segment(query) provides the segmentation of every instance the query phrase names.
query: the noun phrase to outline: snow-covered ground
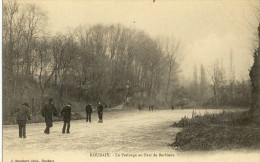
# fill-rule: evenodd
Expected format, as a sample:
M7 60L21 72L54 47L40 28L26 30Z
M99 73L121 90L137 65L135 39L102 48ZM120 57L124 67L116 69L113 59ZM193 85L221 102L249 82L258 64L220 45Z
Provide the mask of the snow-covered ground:
M189 161L193 159L202 158L197 153L192 156L193 153L189 154L179 152L167 145L173 142L176 134L180 129L171 127L174 121L178 121L184 116L191 116L193 110L163 110L147 111L130 110L126 111L104 112L104 123L97 123L98 119L97 114L92 113L92 123L88 123L84 120L71 121L71 127L70 134L62 134L61 130L64 122L55 122L49 135L44 134L45 123L27 124L27 139L20 139L18 136L18 125L8 126L3 126L3 157L4 161L19 160L54 160L55 162L76 161L131 161L143 161L144 158L150 161L173 160ZM249 160L247 156L252 159L260 160L258 152L249 152L241 154L234 152L229 152L219 153L214 153L216 157L223 157L227 160L234 155L236 157L243 156L237 160ZM218 112L221 110L196 110L197 114L206 112L211 113ZM208 154L202 156L204 160L213 156ZM139 154L144 157L135 157ZM148 154L153 154L150 158ZM153 157L156 153L157 157ZM101 157L93 157L95 156L103 156ZM161 152L161 157L158 157ZM163 157L167 153L166 157ZM124 155L129 157L123 157Z

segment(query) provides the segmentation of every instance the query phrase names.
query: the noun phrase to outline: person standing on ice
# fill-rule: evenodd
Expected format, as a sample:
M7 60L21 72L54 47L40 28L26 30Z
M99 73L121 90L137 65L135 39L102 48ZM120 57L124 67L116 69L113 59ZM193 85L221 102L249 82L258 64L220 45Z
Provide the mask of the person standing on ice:
M50 132L50 127L54 126L53 125L52 116L53 115L56 117L58 117L58 114L56 109L54 105L54 102L52 98L50 98L49 101L50 102L44 105L42 110L41 112L43 117L45 118L46 128L44 132L45 134L49 134Z
M86 113L86 122L91 122L91 118L92 110L91 104L88 104L85 109Z
M154 108L154 107L153 103L151 106L150 104L150 108L152 112Z
M64 135L65 131L66 130L66 133L70 133L70 127L71 113L71 103L68 103L67 106L64 107L61 112L61 116L63 116L64 125L63 126L62 132ZM67 131L66 128L66 126L67 127Z
M30 121L31 120L28 108L29 107L28 103L23 103L25 104L21 104L23 105L17 109L17 110L13 113L18 112L16 120L18 124L19 128L19 137L21 138L23 138L21 137L26 138L26 127L27 117Z
M101 102L97 103L99 104L97 108L99 120L99 123L103 123L103 104L102 106Z

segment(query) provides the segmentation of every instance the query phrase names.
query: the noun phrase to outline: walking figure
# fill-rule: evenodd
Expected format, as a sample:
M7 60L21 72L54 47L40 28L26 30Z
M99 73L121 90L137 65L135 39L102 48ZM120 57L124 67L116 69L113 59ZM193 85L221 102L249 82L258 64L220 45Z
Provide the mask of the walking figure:
M99 120L99 123L103 123L103 107L100 101L99 104L97 108Z
M42 116L45 118L46 128L44 132L45 134L49 134L50 133L50 129L53 125L52 116L53 115L56 117L58 117L58 114L56 108L55 108L53 99L49 99L49 103L45 104L41 112L42 112Z
M67 106L66 106L62 109L61 114L63 117L64 124L63 127L62 132L64 135L65 131L66 130L66 133L70 133L70 127L71 113L71 103L68 103ZM66 126L67 127L67 131L66 128Z
M92 110L91 104L88 104L85 109L86 113L86 122L91 122L91 118Z
M28 103L23 103L25 104L21 104L23 105L17 109L17 110L13 113L18 112L18 114L16 120L18 124L19 128L19 137L21 138L23 138L21 137L26 138L26 127L27 117L30 121L31 120L30 117L28 107L29 107Z
M142 109L141 104L138 104L138 110L141 111Z
M154 105L150 105L149 107L149 111L151 109L153 112Z

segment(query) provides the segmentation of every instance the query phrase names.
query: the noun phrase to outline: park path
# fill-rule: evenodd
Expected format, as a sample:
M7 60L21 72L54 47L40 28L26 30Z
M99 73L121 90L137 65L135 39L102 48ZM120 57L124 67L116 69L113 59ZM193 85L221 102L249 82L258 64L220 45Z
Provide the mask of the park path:
M192 110L161 110L149 111L145 110L141 111L135 110L129 110L125 111L120 111L104 112L104 123L98 123L97 114L93 113L92 116L92 123L88 123L84 120L71 121L71 134L62 134L61 131L63 123L61 122L54 122L54 124L49 135L44 134L45 123L27 124L27 139L22 139L18 138L18 125L13 125L3 126L3 155L4 161L10 161L13 159L26 159L30 160L37 159L53 159L56 161L79 161L76 159L84 159L89 158L90 153L110 153L113 157L115 153L167 153L178 154L178 152L168 145L173 142L176 134L180 129L171 127L174 121L178 121L184 116L190 117L192 113ZM209 113L218 112L221 110L196 110L196 114L208 112ZM102 158L97 159L102 161Z

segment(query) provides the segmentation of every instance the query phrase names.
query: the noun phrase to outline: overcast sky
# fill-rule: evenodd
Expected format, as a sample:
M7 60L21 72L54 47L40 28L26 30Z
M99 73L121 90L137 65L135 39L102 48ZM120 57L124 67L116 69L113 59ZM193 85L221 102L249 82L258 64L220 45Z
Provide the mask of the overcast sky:
M110 0L106 1L82 0L54 0L50 1L34 0L32 2L40 5L42 9L48 12L49 22L49 29L54 32L65 31L69 29L80 25L101 23L106 24L115 24L120 23L127 27L142 29L152 36L155 37L159 35L174 36L181 40L185 50L184 51L185 56L182 65L182 74L187 78L192 78L193 74L193 69L195 64L199 67L201 63L206 67L210 67L217 58L223 58L225 66L229 61L229 55L232 49L234 57L234 61L237 79L248 78L248 70L252 64L252 53L253 35L252 26L257 26L256 20L253 14L253 9L252 5L260 5L259 0L241 0L237 1L233 0L210 0L199 0L195 1L189 0L158 0L154 3L150 0L134 0L130 1L124 0ZM212 69L208 68L209 73Z

